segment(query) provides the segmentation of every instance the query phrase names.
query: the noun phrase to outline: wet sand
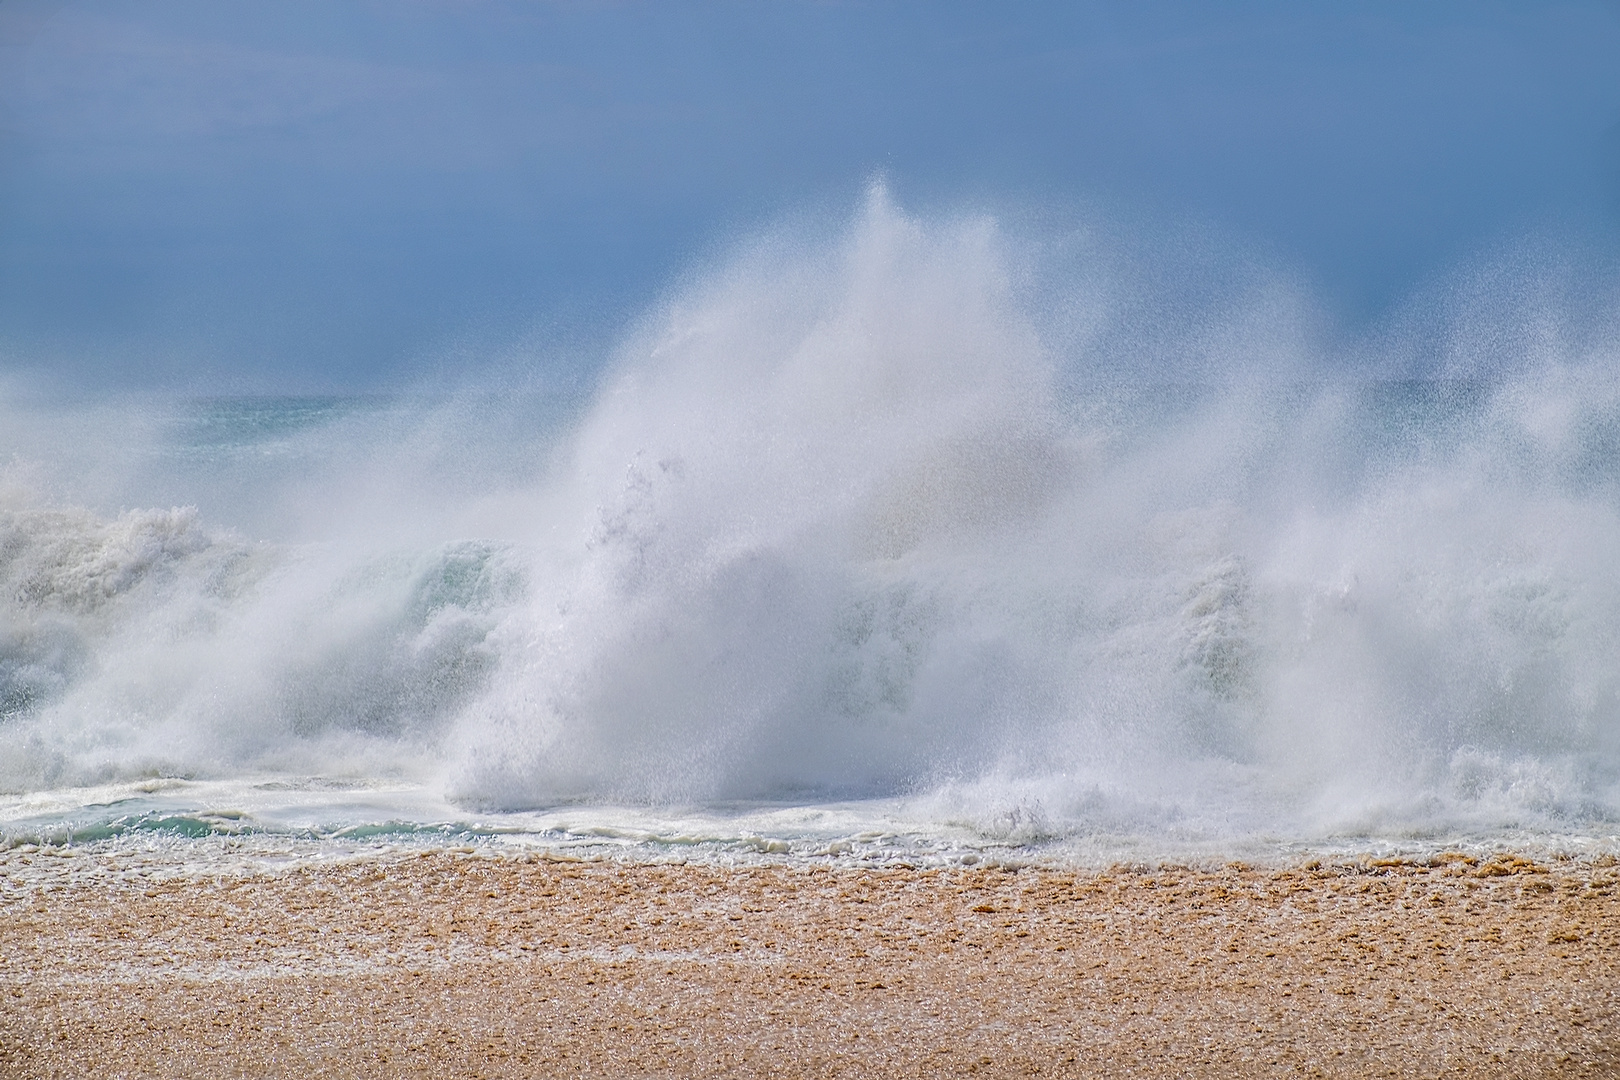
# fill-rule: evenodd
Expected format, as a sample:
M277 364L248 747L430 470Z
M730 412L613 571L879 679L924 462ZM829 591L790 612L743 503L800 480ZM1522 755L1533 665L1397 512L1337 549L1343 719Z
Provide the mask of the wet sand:
M1361 863L1287 869L929 870L581 863L439 851L256 875L160 881L106 878L123 856L80 854L76 870L36 881L25 873L48 853L8 853L0 862L0 1077L850 1077L930 1076L1189 1077L1312 1076L1620 1077L1620 866L1442 858L1430 865Z

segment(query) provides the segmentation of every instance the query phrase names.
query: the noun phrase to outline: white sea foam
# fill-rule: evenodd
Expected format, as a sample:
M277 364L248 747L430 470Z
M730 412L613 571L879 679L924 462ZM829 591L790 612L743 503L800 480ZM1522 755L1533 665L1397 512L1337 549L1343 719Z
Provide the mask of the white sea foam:
M14 487L0 504L0 783L17 795L7 820L35 824L121 799L32 813L38 794L170 775L223 784L185 797L273 827L317 832L400 818L569 832L562 818L656 845L693 823L705 842L751 845L765 813L793 851L871 834L1017 845L1170 852L1511 836L1613 841L1620 809L1620 347L1528 347L1505 369L1430 372L1422 382L1333 377L1284 291L1233 301L1172 344L1094 273L1064 290L988 218L923 221L898 212L878 189L850 228L830 242L762 241L678 293L629 336L590 402L496 453L480 429L522 414L481 394L439 407L350 416L347 460L280 473L252 496L302 515L277 544L253 542L186 509L93 514ZM274 778L397 793L397 799L287 800L322 812L277 811ZM330 448L335 427L325 421L281 438Z

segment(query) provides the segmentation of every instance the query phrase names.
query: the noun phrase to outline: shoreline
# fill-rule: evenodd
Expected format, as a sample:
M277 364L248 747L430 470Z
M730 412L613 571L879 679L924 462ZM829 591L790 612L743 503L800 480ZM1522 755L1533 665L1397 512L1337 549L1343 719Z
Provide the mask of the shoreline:
M1293 866L928 869L596 861L438 849L268 872L169 877L71 873L20 883L10 854L0 918L0 1074L9 1077L178 1077L923 1076L949 1073L1001 1076L1613 1076L1620 1068L1620 869L1611 856L1565 862L1456 854Z

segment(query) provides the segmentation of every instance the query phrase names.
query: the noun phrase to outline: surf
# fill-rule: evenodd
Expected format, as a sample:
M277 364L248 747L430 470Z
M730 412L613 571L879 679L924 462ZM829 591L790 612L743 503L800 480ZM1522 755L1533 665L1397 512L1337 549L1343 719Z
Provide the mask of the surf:
M153 429L172 491L236 489L281 538L258 540L199 506L103 511L54 496L14 464L0 513L0 784L14 797L171 777L198 785L311 777L430 793L404 802L483 820L554 814L664 821L632 832L679 834L669 814L724 820L784 808L861 807L915 832L962 830L1034 847L1120 837L1153 849L1521 835L1601 840L1620 819L1620 592L1615 353L1610 345L1377 379L1346 374L1285 294L1250 295L1175 330L1149 322L1099 254L1084 274L987 214L908 215L878 186L840 230L765 235L683 280L626 335L588 394L542 409L475 387L453 401L269 405L275 423L247 423L235 402L199 465L197 408Z

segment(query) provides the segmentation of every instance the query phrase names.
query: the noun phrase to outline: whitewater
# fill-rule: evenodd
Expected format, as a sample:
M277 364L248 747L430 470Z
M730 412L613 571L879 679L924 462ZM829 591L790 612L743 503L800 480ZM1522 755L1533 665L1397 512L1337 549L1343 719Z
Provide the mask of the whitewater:
M1316 340L1307 306L1284 286L1204 270L1206 300L1141 302L1142 281L1095 230L1067 229L1061 242L975 214L907 215L879 188L837 228L781 228L694 269L618 341L584 389L560 390L504 373L436 395L44 405L0 398L0 838L10 844L157 845L211 856L255 844L326 852L379 843L496 844L661 857L946 861L1282 858L1310 853L1510 847L1583 853L1620 849L1620 336L1563 334L1547 311L1493 311L1491 327L1457 323L1438 361L1415 373L1392 359L1424 334L1392 329L1348 363Z

